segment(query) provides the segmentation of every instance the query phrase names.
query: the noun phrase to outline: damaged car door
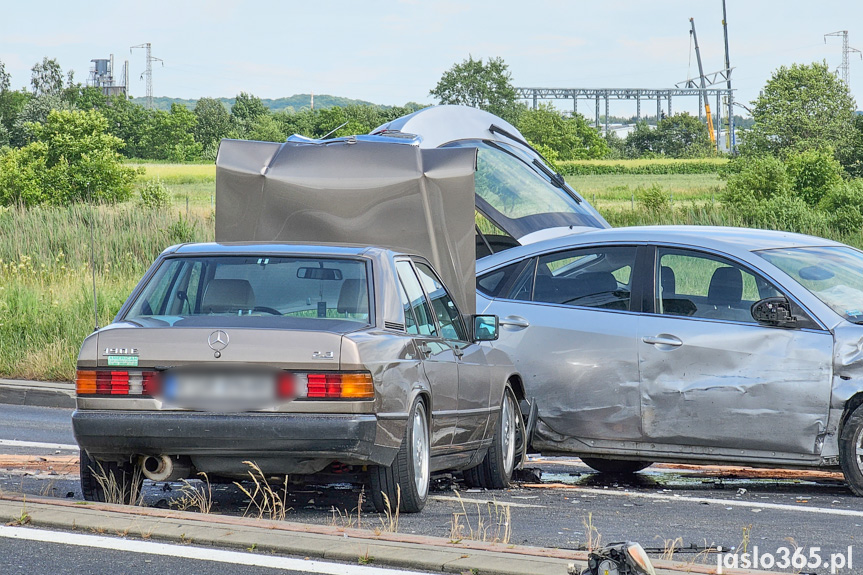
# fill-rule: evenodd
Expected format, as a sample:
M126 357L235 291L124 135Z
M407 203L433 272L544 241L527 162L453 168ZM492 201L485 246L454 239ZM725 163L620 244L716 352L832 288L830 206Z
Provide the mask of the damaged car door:
M732 259L701 251L660 246L656 249L654 282L655 296L653 313L642 314L639 324L638 351L641 376L643 429L646 441L666 445L656 447L667 454L667 445L677 446L682 454L707 449L710 454L764 462L776 457L819 456L827 422L831 391L833 335L813 320L795 303L796 324L783 327L757 322L750 311L753 304L766 297L788 297L775 283Z

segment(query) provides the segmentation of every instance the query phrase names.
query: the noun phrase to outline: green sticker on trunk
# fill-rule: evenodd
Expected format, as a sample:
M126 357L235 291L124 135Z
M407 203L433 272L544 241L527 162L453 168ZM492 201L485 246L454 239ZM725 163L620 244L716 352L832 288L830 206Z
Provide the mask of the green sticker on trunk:
M112 356L108 356L108 366L125 366L138 367L138 356L119 356L116 355Z

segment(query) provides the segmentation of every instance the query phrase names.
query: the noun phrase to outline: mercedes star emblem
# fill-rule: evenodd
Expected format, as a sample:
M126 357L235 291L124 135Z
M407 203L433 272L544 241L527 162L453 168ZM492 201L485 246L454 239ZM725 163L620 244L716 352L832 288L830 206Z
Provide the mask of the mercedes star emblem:
M230 340L228 334L224 331L218 330L211 333L208 339L208 344L210 348L216 352L219 352L227 347Z

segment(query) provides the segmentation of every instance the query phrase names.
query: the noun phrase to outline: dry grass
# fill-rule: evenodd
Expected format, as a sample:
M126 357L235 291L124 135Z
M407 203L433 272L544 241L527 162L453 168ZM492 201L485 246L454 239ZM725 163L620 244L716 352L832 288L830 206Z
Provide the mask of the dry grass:
M399 485L397 485L397 499L394 508L386 493L382 493L386 507L384 515L380 520L382 525L381 531L385 532L396 533L398 532L399 519L400 501L401 494Z
M127 484L127 480L124 473L122 480L118 481L117 474L107 472L101 462L96 462L96 468L89 467L100 488L104 493L106 503L129 505L142 505L143 501L143 492L141 489L143 479L143 475L140 466L134 466L131 482Z
M194 510L206 514L210 513L213 504L212 497L212 488L206 473L201 472L197 474L202 476L204 481L199 485L194 485L183 479L182 481L183 485L180 490L181 496L175 503L180 511Z
M248 473L254 485L254 489L248 490L238 482L234 483L249 499L249 503L244 513L245 518L253 508L258 519L264 518L283 521L287 512L290 508L286 506L288 479L285 475L282 491L274 490L258 465L251 461L244 461L250 468Z
M505 544L509 544L512 533L511 509L509 505L498 503L494 501L486 503L485 510L481 504L476 503L476 514L473 520L460 495L456 490L457 496L460 502L462 511L453 513L453 517L450 526L450 541L456 543L465 539L479 541Z
M583 525L585 529L586 545L588 552L591 552L601 547L601 541L602 537L597 528L594 524L592 518L592 513L588 513L587 518L583 518Z

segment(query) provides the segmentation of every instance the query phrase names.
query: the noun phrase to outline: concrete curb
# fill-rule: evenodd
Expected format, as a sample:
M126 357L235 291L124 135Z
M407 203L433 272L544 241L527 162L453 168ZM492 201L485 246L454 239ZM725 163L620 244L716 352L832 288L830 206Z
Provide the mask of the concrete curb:
M360 557L370 557L375 565L449 573L475 572L484 575L531 575L538 573L557 575L582 572L588 554L583 552L467 541L455 543L441 538L392 533L378 533L364 530L156 509L18 496L3 494L0 498L0 521L63 530L77 530L86 532L246 550L357 563ZM713 566L655 559L654 564L658 575L689 573L709 574L717 572ZM769 571L723 570L732 575L765 574Z
M75 408L75 384L71 382L47 382L4 379L0 379L0 403L18 405L71 408Z

